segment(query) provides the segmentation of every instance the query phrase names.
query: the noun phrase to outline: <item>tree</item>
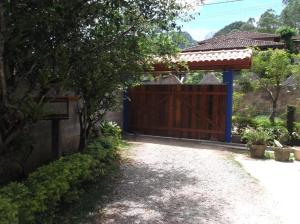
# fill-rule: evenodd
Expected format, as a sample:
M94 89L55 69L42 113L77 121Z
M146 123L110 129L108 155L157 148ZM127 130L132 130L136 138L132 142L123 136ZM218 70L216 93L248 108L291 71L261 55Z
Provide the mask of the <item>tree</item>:
M282 22L284 25L299 29L300 29L300 0L290 0L286 2L286 6L281 13L281 18Z
M1 80L0 123L0 155L2 159L7 157L13 163L17 163L17 166L23 166L32 151L32 141L30 137L30 131L33 124L45 116L44 106L45 102L45 96L59 94L64 87L66 79L71 70L72 66L71 56L74 48L74 44L80 37L81 30L88 20L89 15L93 13L91 5L79 0L71 1L63 0L55 3L49 0L41 1L35 1L31 0L23 1L10 1L6 0L0 2L1 29L0 44L0 75Z
M257 28L259 32L274 33L278 28L280 24L279 17L280 16L276 15L275 11L271 9L269 9L261 15L257 25Z
M199 84L203 78L205 74L204 71L196 71L198 72L193 72L188 74L187 77L187 78L184 83L187 84Z
M253 26L252 28L251 22L252 24L252 20L248 20L249 23L241 21L234 22L226 26L214 34L214 38L215 37L228 34L234 31L251 31L253 29L254 31L255 27Z
M293 36L297 35L297 33L298 33L296 29L288 26L285 26L281 27L277 30L276 31L284 41L286 45L286 46L290 53L293 53L295 50L294 43L292 39Z
M291 61L289 55L285 50L280 50L278 49L274 50L270 49L266 51L259 51L255 52L253 59L252 66L252 71L256 73L259 77L258 81L260 87L264 89L269 95L272 102L272 112L269 119L274 125L275 118L277 115L277 102L279 97L282 90L282 86L281 83L286 80L286 78L290 75L290 71Z
M197 41L193 39L193 37L187 32L179 32L179 37L183 38L182 39L182 41L180 41L179 48L184 49L184 48L193 46L197 44Z
M107 6L101 8L97 17L98 21L92 30L88 30L89 36L85 37L78 43L75 50L74 67L71 72L72 88L75 92L81 96L81 104L79 109L81 129L79 150L83 150L87 141L88 141L92 130L101 122L106 111L110 109L113 104L113 100L117 91L125 88L140 78L143 72L150 69L150 65L154 63L154 59L158 56L175 55L179 50L176 46L173 36L178 33L172 31L176 28L174 21L179 12L180 7L174 1L170 1L168 5L162 0L154 1L132 1L129 6L126 2L114 3L108 1Z
M72 90L82 98L78 108L81 122L81 138L80 149L83 149L94 125L103 118L103 114L113 103L113 96L117 90L128 86L138 80L145 70L150 70L150 65L157 56L166 57L177 52L176 44L171 37L177 29L175 21L181 12L182 7L174 0L168 1L158 0L100 1L64 0L56 1L48 0L40 1L30 0L14 1L6 0L0 2L0 30L0 82L1 86L0 119L0 155L8 154L15 150L19 150L20 137L28 136L31 125L43 116L44 97L62 93L66 90Z
M249 32L253 31L252 32L256 30L255 23L255 19L253 18L249 18L247 22L245 23L240 27L240 31L251 31Z

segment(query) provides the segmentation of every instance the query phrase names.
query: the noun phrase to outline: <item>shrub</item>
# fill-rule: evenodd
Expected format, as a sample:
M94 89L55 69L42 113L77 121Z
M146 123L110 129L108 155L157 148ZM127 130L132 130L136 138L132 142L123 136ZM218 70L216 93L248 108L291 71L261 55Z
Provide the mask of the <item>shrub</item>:
M256 116L253 120L254 125L258 128L258 127L265 128L270 128L274 126L278 126L285 127L285 123L284 120L280 119L281 118L276 118L275 120L275 124L272 124L269 119L269 117L265 116Z
M104 174L112 161L117 159L117 155L116 144L111 142L117 142L111 137L109 141L103 138L96 140L88 146L87 150L83 153L77 153L70 156L64 157L45 166L41 167L34 172L22 183L12 183L0 189L0 223L6 224L13 223L20 223L24 224L31 223L52 223L52 218L58 206L62 201L69 202L77 198L81 187L84 182L90 181Z
M115 138L115 140L117 140L121 139L121 136L122 130L118 125L116 122L107 121L103 121L101 124L100 129L101 127L101 133L105 136L111 136Z
M259 128L260 129L256 129L249 128L245 130L243 135L242 138L244 140L249 144L256 145L267 145L271 138L270 134L266 130Z
M271 126L273 127L269 127L268 130L272 139L275 140L277 140L284 144L288 143L290 139L290 136L288 131L287 128L286 128L282 126Z
M252 118L250 117L238 116L234 116L232 122L233 120L233 125L236 127L237 131L238 134L242 134L246 128L253 127L255 126Z

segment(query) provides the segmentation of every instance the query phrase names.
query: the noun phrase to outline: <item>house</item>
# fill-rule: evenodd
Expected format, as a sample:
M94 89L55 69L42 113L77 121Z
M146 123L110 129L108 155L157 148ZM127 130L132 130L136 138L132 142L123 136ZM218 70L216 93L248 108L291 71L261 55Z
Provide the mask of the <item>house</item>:
M295 49L299 52L300 52L300 36L295 36L297 37L293 37L292 40L293 40Z
M197 45L185 49L181 52L188 52L211 51L222 50L239 49L243 49L251 47L257 47L263 50L270 48L276 48L281 49L285 47L285 44L280 40L280 36L276 34L263 33L253 32L234 32L229 34L211 38L203 41L199 41Z

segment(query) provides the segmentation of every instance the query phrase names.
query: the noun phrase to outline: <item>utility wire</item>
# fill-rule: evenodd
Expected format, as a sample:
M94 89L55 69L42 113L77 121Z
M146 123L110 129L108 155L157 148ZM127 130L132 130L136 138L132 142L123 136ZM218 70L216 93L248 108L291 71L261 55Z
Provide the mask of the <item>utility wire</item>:
M201 5L205 6L212 5L223 4L236 2L245 1L243 0L228 0L230 1L226 1L211 3L204 3Z
M235 14L240 14L245 12L243 10L251 11L259 9L263 9L267 7L268 6L272 6L273 4L274 3L270 2L266 4L260 4L248 7L241 8L233 10L230 10L218 11L214 14L210 15L205 15L200 17L203 19L212 18L216 18L217 16L221 16L226 18L228 17L232 17L237 15ZM228 15L229 12L231 14L236 13L233 15Z

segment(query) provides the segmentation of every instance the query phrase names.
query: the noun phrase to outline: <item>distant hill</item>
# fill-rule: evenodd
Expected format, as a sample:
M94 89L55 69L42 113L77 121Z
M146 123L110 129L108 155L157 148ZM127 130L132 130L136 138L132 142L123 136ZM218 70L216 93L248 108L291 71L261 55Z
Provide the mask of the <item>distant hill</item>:
M179 44L179 48L183 49L184 48L190 47L197 44L197 41L193 39L191 35L187 32L183 31L182 33L181 31L181 35L186 39L187 43L188 44Z
M214 34L214 38L215 37L228 34L232 32L241 31L255 31L255 27L249 22L237 21L225 26L225 27L220 30Z

